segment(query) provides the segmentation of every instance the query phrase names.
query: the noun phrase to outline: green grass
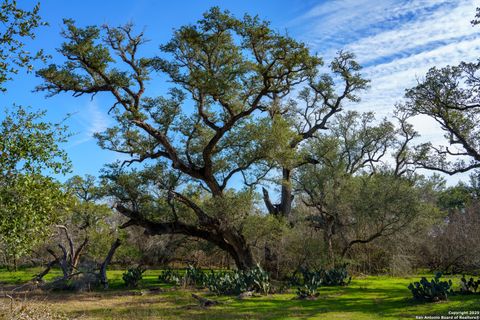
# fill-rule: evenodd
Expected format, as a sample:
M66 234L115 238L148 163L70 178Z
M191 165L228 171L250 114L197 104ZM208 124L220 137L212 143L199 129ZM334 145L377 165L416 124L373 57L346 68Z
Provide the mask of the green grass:
M21 284L26 282L30 280L37 274L45 269L37 266L36 268L19 268L16 272L11 272L4 268L0 268L0 289L2 284L10 285L17 284ZM53 269L43 278L47 281L51 280L62 275L61 270L59 269Z
M168 286L162 286L163 291L159 293L139 295L139 290L126 290L123 286L121 270L108 272L112 288L106 292L102 291L78 294L70 293L61 293L39 294L30 298L31 303L50 303L53 310L61 311L72 317L82 316L82 319L360 319L415 319L415 316L426 315L448 315L448 311L480 311L480 295L462 296L450 296L449 301L423 304L412 301L410 291L406 288L410 282L418 280L421 276L403 277L373 276L353 279L349 287L329 287L320 289L320 297L314 301L305 301L295 300L294 288L288 293L249 298L241 300L234 297L214 296L205 291L172 288ZM16 281L28 279L30 270L22 270L15 273L10 273L0 270L0 282L20 283ZM212 308L201 308L191 296L192 292L217 300L221 303ZM144 275L142 287L160 286L157 280L160 270L149 270ZM453 277L456 290L460 277Z

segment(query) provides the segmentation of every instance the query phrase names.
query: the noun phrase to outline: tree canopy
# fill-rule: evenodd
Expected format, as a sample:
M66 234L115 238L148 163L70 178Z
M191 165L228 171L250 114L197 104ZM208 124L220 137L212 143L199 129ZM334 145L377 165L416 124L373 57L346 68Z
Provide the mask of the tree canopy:
M32 62L37 59L45 59L46 57L41 50L35 53L33 53L26 48L25 40L29 38L34 40L35 36L35 31L38 27L47 25L42 20L39 14L40 6L38 3L30 10L26 10L19 7L16 0L2 0L0 3L0 91L5 91L4 83L11 78L11 74L17 73L19 67L28 69L26 70L30 72L33 68Z
M70 167L65 151L61 149L60 145L67 138L66 129L62 124L53 124L43 120L44 112L34 112L22 107L16 107L6 114L0 125L0 179L0 240L5 247L5 253L9 256L14 258L24 254L49 233L48 226L55 222L62 212L62 208L66 203L66 199L60 184L52 178L45 175L47 173L63 173L68 171Z

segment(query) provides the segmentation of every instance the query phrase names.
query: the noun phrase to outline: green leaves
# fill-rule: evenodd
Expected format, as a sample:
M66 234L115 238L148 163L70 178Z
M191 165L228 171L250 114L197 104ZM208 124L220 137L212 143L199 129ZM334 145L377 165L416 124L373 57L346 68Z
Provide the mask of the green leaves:
M61 190L61 186L51 178L44 177L38 174L17 174L6 180L0 180L0 240L6 247L6 253L7 257L18 257L28 252L35 245L44 239L48 235L50 231L48 226L58 222L60 217L65 213L67 203L67 199Z
M55 173L66 173L70 168L70 164L64 151L60 148L59 144L65 142L70 135L66 132L67 128L61 124L53 124L42 120L46 111L31 112L26 108L19 106L15 106L12 111L7 111L5 117L0 124L0 160L0 175L4 177L17 173L30 174L38 174L46 170Z
M16 106L14 110L8 112L0 124L0 188L0 241L6 246L7 256L15 258L27 252L48 234L50 225L55 223L61 215L66 204L67 198L61 190L61 186L54 179L41 175L47 172L58 174L66 172L71 168L66 154L59 145L69 136L65 133L66 128L60 124L54 124L43 121L44 112L31 112L24 108Z
M11 74L17 74L19 67L25 68L30 72L33 68L33 61L38 59L42 60L46 60L47 56L44 55L42 50L35 53L29 52L25 47L25 39L35 39L35 31L38 27L48 25L42 21L39 15L40 6L38 2L31 10L20 9L17 4L17 0L2 0L0 4L0 91L5 91L4 82L11 79Z

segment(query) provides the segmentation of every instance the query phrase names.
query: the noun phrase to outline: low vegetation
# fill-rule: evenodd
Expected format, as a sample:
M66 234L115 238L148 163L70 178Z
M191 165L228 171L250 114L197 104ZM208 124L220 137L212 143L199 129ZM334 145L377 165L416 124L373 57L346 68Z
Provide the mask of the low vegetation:
M213 294L207 289L186 288L163 284L157 278L165 270L146 270L137 289L127 289L122 279L123 270L109 271L111 287L106 291L96 291L79 293L65 292L42 293L37 291L18 293L15 297L15 304L27 305L31 308L48 308L49 312L67 316L70 319L174 319L339 319L410 319L418 315L447 315L449 311L478 311L478 297L471 295L450 295L447 301L436 303L421 303L412 299L408 286L418 276L406 277L378 276L354 276L348 286L323 286L317 291L321 294L314 300L307 299L303 300L296 298L296 287L290 286L282 293L249 296L243 297ZM38 270L29 269L11 273L4 270L0 273L0 281L4 290L19 286L33 276ZM202 308L196 299L192 298L191 293L219 302L214 307ZM444 276L447 281L451 280L455 291L460 291L460 278L455 276ZM12 299L0 298L0 304L2 312L9 308ZM433 276L425 274L426 279Z
M444 281L440 280L442 273L437 273L433 279L429 281L424 277L418 282L411 283L408 287L411 291L414 299L419 301L426 302L436 302L442 300L447 300L449 295L453 294L452 284L452 280Z

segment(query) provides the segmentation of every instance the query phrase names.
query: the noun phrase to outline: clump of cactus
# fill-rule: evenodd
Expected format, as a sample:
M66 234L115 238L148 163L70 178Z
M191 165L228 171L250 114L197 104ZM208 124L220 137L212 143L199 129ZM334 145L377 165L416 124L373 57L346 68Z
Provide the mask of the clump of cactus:
M410 283L408 287L412 293L414 299L418 301L427 302L434 302L442 300L447 300L449 294L453 294L452 285L452 280L444 281L440 280L442 273L438 272L433 279L429 281L423 276L419 282Z
M175 285L179 285L180 284L182 280L182 276L180 275L179 271L171 269L172 268L168 268L166 269L161 271L158 277L159 281L162 283Z
M458 291L462 294L472 294L477 293L477 291L480 285L480 278L476 280L475 281L472 277L467 281L464 275L463 275L461 279L460 286L460 291Z
M238 271L220 271L214 272L213 270L207 271L192 266L188 266L183 276L177 271L170 269L165 270L158 276L161 282L177 285L181 283L187 286L194 286L198 288L207 288L212 292L216 294L227 295L237 295L246 292L255 292L263 294L268 294L271 290L270 275L258 265L256 267L246 271L236 270Z
M122 277L127 287L132 288L137 288L139 283L142 279L143 277L143 273L147 270L140 266L136 266L138 267L130 268L124 273Z
M213 293L225 295L237 295L249 291L263 294L267 294L271 291L271 286L269 274L258 265L256 267L246 271L220 272L215 273L212 271L208 274L206 280L208 289Z
M299 299L310 299L315 298L319 295L318 290L320 286L345 286L349 284L352 278L348 276L348 272L345 264L331 269L322 269L324 268L310 270L306 269L301 270L302 276L300 280L298 277L292 277L293 281L300 286L297 289L297 295Z

